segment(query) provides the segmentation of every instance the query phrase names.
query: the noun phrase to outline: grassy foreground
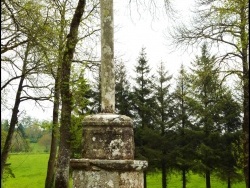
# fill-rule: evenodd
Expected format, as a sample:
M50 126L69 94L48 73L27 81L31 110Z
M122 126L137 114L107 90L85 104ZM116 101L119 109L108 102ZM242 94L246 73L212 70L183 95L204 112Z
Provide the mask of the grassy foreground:
M22 154L11 154L9 160L8 158L8 163L11 163L11 168L15 174L15 178L8 178L3 184L3 188L44 188L47 166L49 155L48 153L24 153ZM187 188L205 188L205 178L194 174L189 174L188 179ZM147 188L161 188L161 175L159 172L154 174L148 174L147 179ZM171 174L168 180L168 188L181 188L182 183L181 178L179 174ZM212 188L227 188L227 185L213 177L212 176L211 181ZM245 188L244 182L240 182L232 185L232 188Z

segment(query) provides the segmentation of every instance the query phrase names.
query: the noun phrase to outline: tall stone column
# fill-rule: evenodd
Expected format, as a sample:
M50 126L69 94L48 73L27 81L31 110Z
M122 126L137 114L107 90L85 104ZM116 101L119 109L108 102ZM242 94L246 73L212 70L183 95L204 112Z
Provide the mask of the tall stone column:
M144 179L143 172L147 167L147 161L134 160L134 143L133 122L131 118L123 115L115 114L115 80L114 63L113 59L114 55L113 34L113 0L100 0L101 4L101 56L102 54L101 63L101 113L93 115L86 116L83 122L82 159L71 159L70 163L73 170L73 188L144 188Z
M113 0L100 0L101 12L101 111L103 112L110 113L114 113L115 109L115 78L114 57L114 33L113 12Z

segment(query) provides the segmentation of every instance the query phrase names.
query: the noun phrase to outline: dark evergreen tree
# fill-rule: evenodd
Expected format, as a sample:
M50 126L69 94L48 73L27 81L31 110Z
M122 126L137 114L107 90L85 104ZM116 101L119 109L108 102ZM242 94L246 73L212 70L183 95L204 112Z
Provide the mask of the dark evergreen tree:
M71 138L71 157L74 158L80 158L81 156L82 144L82 129L83 131L82 123L83 119L86 115L90 114L90 102L91 98L89 95L90 91L90 87L83 75L84 75L84 72L82 71L79 76L77 73L72 76L72 82L74 83L72 86L72 111L71 120L72 124L70 128Z
M152 77L150 74L151 69L150 68L148 64L147 56L145 50L145 48L142 48L142 50L140 53L137 64L135 67L135 71L136 75L135 80L135 85L133 88L133 93L132 97L133 101L133 106L135 113L135 126L143 128L153 126L152 123L153 122L152 109L154 100L153 98Z
M154 83L154 87L155 95L154 93L155 101L155 108L153 108L154 127L154 131L157 131L159 137L160 138L156 139L165 144L157 144L154 148L159 150L160 154L159 159L160 165L159 165L162 171L162 187L165 188L167 187L167 169L170 169L171 165L169 162L173 160L168 160L170 151L172 151L172 147L174 142L172 142L173 134L167 134L170 132L172 123L171 122L173 117L172 94L170 91L170 89L172 76L168 75L168 71L166 71L166 69L162 61L159 67L158 66L156 78Z
M147 56L144 47L142 49L139 56L138 61L135 67L135 71L136 75L135 80L135 85L133 88L132 95L133 113L135 129L134 128L135 150L135 157L139 159L145 159L147 160L155 158L155 152L152 148L152 144L156 142L152 137L150 139L149 134L154 135L154 133L150 131L153 130L154 125L153 122L153 115L154 101L152 83L152 77L150 74L150 68L148 64ZM144 172L144 184L146 188L146 172ZM147 144L151 144L150 146ZM149 163L149 167L151 166Z
M174 163L175 169L180 170L182 175L182 188L186 188L187 179L186 175L193 165L195 157L195 151L197 140L196 134L192 128L192 123L190 119L191 116L188 98L190 91L190 81L189 76L186 71L183 65L182 65L177 79L177 83L176 88L174 92L174 101L173 99L174 106L174 119L173 121L176 132L176 137L175 141L176 145L173 152L175 156Z
M217 174L220 179L227 182L228 188L231 188L232 183L238 180L242 180L243 178L242 174L239 173L241 168L241 162L243 162L238 159L242 159L243 154L241 146L241 131L242 119L241 115L242 109L240 105L234 100L230 91L227 91L223 96L219 102L220 106L219 105L222 116L220 123L222 131L219 151L221 151L219 165L217 169Z
M99 64L97 68L97 69L94 75L94 80L92 81L90 81L90 88L87 94L86 95L87 98L89 98L89 104L88 106L90 114L100 113L101 111L101 81L100 72L101 68Z
M116 107L116 111L118 114L125 115L129 117L132 117L132 104L131 97L130 84L127 77L127 73L126 68L123 62L116 62L115 72L116 74L116 80L115 93L116 91L115 98L116 102L115 103Z
M201 131L199 136L200 138L199 144L196 151L197 157L196 164L199 171L205 174L206 180L206 188L211 188L210 176L218 164L219 160L219 154L217 148L220 141L220 126L219 122L220 118L219 102L221 98L223 92L221 88L219 77L219 72L215 65L215 56L211 56L208 51L206 43L201 47L201 56L196 58L195 62L193 64L194 69L193 70L191 78L192 85L191 89L192 93L192 99L190 104L193 109L195 119L196 128Z

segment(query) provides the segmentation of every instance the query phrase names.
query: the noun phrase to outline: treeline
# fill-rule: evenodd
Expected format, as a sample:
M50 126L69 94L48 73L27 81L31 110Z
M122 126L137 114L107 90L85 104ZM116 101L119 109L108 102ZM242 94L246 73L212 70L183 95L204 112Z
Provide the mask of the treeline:
M243 157L241 139L242 109L241 105L236 99L226 83L222 80L220 70L216 63L216 58L210 54L205 43L201 49L201 55L196 57L190 70L182 66L175 81L165 68L166 63L162 63L158 66L157 73L153 75L147 59L146 49L142 49L135 67L134 85L130 83L126 76L126 71L123 64L117 68L116 99L116 105L117 113L128 115L133 118L134 122L135 143L136 149L136 158L148 160L149 164L149 170L161 169L162 173L162 187L167 187L167 182L168 176L173 170L181 172L182 176L183 187L186 187L187 181L187 173L191 171L206 176L206 187L211 187L210 178L211 174L215 174L224 181L226 181L229 188L235 180L240 180L242 176L241 166ZM172 83L177 83L173 87Z
M29 116L22 118L16 126L11 147L10 152L14 153L19 152L35 152L34 149L31 144L36 144L40 145L43 149L42 152L49 152L50 148L51 140L51 135L52 123L46 120L40 121L36 119L34 119ZM9 122L6 118L5 120L1 120L1 151L3 147L4 146L7 135L7 134L9 127Z

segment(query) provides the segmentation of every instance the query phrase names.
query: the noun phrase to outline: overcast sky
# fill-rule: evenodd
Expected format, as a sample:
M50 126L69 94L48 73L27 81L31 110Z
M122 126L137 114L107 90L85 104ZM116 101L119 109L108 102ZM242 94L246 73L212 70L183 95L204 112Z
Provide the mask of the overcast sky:
M171 49L169 45L171 41L168 41L166 37L168 29L172 27L172 24L176 24L179 22L187 22L190 17L190 9L192 8L194 0L172 0L173 6L176 11L176 18L171 20L167 16L163 6L163 0L155 0L156 3L162 2L162 4L159 4L157 9L156 9L151 13L142 6L136 7L134 3L129 5L129 0L114 0L114 17L115 31L114 36L115 40L114 44L115 52L115 56L124 61L130 76L133 75L134 67L142 47L145 47L149 64L154 71L161 61L165 63L166 70L175 77L177 74L181 64L188 65L197 54L190 54L186 52ZM28 115L34 118L41 119L52 120L52 103L48 104L43 103L47 108L42 109L35 106L33 102L29 101L27 102L22 102L20 106L20 112L23 112L22 116ZM2 118L9 117L11 116L11 110L8 113L4 112Z
M172 75L173 74L177 73L181 64L182 63L186 62L193 57L193 54L184 53L183 51L174 50L168 45L172 42L166 38L167 32L172 26L172 24L176 24L179 22L188 22L190 14L190 10L193 5L193 0L184 1L182 0L173 0L172 3L173 7L176 11L176 19L170 19L166 14L163 3L164 0L156 0L157 3L162 2L162 4L156 9L154 13L150 13L146 9L144 12L142 7L139 7L137 12L135 5L131 5L132 9L128 6L128 1L114 0L114 9L115 37L115 56L121 57L126 63L129 72L133 69L142 47L145 47L148 59L151 66L153 68L162 61L166 63L166 67Z

